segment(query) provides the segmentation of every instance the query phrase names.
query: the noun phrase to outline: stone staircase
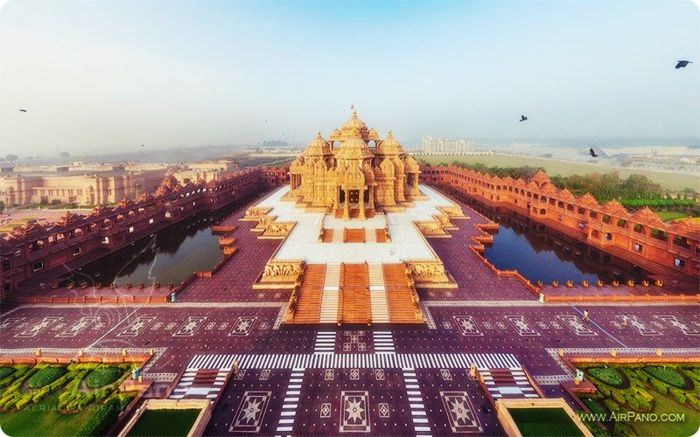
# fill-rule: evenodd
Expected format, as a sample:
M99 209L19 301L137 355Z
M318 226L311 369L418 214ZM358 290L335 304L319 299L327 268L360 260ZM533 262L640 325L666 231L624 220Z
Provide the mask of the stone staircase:
M406 275L406 267L402 264L383 264L383 270L384 280L387 298L389 314L389 321L392 323L420 323L422 320L417 319L415 309L413 305L413 291L409 285Z
M293 323L319 323L324 283L326 276L326 265L320 264L308 264L305 268L296 308L294 312Z
M384 282L384 276L382 266L381 264L368 264L370 301L372 322L375 323L389 323L389 312L387 302L387 297Z
M325 279L323 285L323 289L320 307L320 323L336 323L338 316L338 308L340 289L340 280L341 264L328 264L325 269Z
M342 302L341 323L367 324L371 319L371 314L369 290L368 265L365 262L361 264L342 264L342 277L341 296Z

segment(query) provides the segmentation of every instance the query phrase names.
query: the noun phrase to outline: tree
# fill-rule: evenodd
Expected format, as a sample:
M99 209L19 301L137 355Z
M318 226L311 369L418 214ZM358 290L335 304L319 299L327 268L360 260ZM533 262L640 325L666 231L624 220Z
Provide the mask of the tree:
M70 155L70 153L66 151L62 152L61 152L60 156L64 158L68 158Z
M7 154L6 156L6 160L10 162L16 161L18 158L18 156L14 154Z

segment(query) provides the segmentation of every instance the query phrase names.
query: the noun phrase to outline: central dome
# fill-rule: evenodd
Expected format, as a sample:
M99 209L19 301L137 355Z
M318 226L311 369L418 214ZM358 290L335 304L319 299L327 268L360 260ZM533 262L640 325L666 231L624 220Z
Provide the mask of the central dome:
M371 158L374 156L364 140L358 137L350 138L344 141L340 147L338 147L335 157L339 160L363 160L367 158Z
M351 137L356 137L361 138L364 140L369 140L369 130L366 124L357 116L357 113L353 106L352 111L352 117L348 120L341 126L340 131L341 136L346 138Z

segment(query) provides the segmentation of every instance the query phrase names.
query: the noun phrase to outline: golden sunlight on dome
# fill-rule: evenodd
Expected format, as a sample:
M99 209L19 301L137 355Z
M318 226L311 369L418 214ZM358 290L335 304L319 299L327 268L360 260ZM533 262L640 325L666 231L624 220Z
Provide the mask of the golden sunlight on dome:
M291 164L289 173L291 188L287 196L308 207L331 208L348 220L352 215L364 220L366 215L392 208L401 208L420 196L418 181L420 170L416 161L406 152L390 131L382 142L375 129L368 129L367 125L358 117L353 106L351 118L339 129L335 129L327 141L319 133L308 145L304 153Z
M308 143L304 153L306 155L331 155L331 148L329 144L322 136L320 130L312 141Z

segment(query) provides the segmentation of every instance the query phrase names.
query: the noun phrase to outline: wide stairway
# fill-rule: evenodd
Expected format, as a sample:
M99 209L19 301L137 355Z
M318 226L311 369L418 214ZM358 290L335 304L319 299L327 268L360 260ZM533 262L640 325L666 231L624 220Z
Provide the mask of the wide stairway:
M389 323L419 323L423 320L417 320L414 308L412 301L413 293L408 283L406 275L406 267L402 264L383 264L384 285L386 292L388 305L389 319Z
M342 264L342 284L341 288L342 296L342 310L341 319L342 323L368 323L371 319L369 288L368 265L365 263L361 264Z
M291 322L296 324L339 323L351 324L382 323L423 323L422 317L416 318L413 302L414 290L410 287L404 264L363 264L307 264L304 271L295 309Z
M382 266L381 264L368 264L369 282L369 288L371 311L372 319L373 323L389 323L389 312L387 302L387 297L384 282L384 276Z
M341 268L341 264L328 264L325 270L325 279L323 283L320 311L320 323L337 323L338 314L339 291Z
M326 275L326 265L322 264L308 264L305 268L304 273L296 308L293 319L293 323L319 323L320 315L322 304L322 297Z

